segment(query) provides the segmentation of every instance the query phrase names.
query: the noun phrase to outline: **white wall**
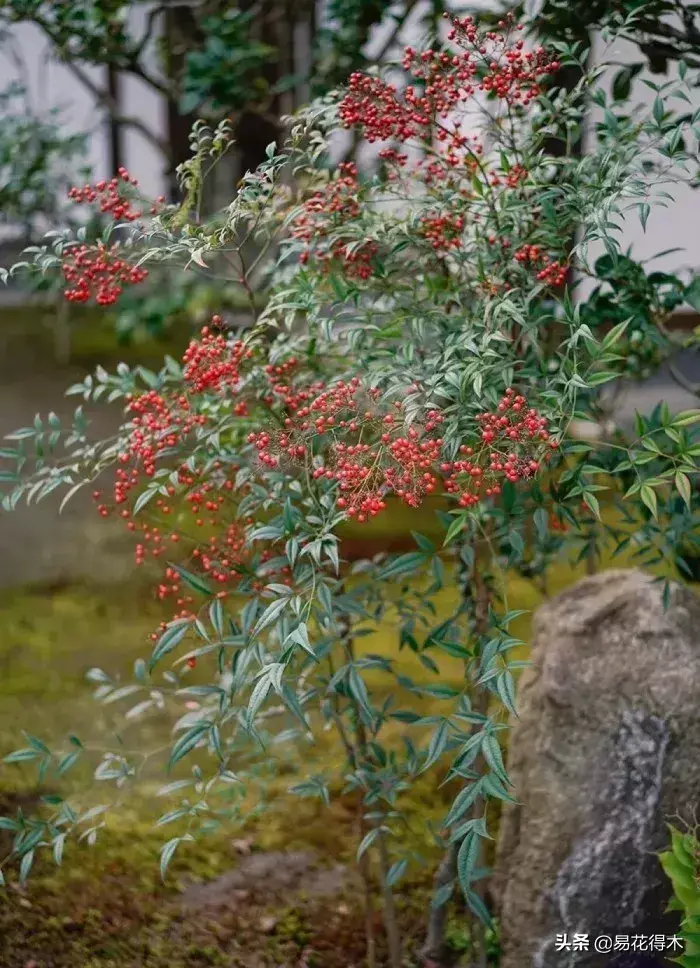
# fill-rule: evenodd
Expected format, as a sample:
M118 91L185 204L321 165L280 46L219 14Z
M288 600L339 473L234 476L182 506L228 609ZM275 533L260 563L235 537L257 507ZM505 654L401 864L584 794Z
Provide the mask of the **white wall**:
M700 251L698 226L700 222L700 192L684 184L663 185L658 190L672 194L673 200L659 199L666 208L654 203L655 190L649 200L653 204L645 232L636 211L627 212L623 222L623 231L619 237L622 247L631 246L632 257L639 260L653 259L653 270L676 271L682 268L700 268ZM642 61L636 46L623 40L606 47L598 37L594 49L597 62L615 63L619 66L611 69L606 78L608 91L612 78L620 66ZM677 65L671 65L669 75L655 75L645 71L638 75L633 84L630 104L633 114L636 110L640 115L651 110L656 93L642 82L644 78L658 85L677 78ZM691 96L692 106L678 100L673 102L676 109L691 111L700 107L700 95L695 91ZM596 107L591 113L592 124L602 118L603 110ZM657 259L652 258L657 254L672 248L683 249Z
M53 108L63 108L62 117L67 133L90 133L85 164L91 167L96 180L111 176L108 118L104 109L97 105L93 96L68 67L51 56L51 46L37 26L23 23L13 26L11 49L0 44L0 90L16 80L29 90L32 114L45 115ZM124 133L124 164L138 178L145 193L157 195L164 191L163 162L156 148L137 131L126 129ZM121 81L123 114L137 117L159 136L166 137L166 118L164 100L139 78L123 77ZM80 68L97 88L106 89L107 82L105 69L85 67ZM146 14L146 8L139 5L134 7L133 17L137 31Z

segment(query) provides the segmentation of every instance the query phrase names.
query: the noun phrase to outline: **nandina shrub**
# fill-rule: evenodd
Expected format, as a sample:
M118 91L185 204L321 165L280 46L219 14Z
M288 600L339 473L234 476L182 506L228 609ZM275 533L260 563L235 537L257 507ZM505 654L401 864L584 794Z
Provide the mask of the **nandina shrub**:
M512 798L500 738L514 707L517 669L505 578L514 566L536 578L546 594L547 567L565 555L594 565L602 544L637 545L645 561L679 562L678 549L698 518L691 482L700 448L688 434L699 413L640 415L633 435L615 431L585 441L571 434L573 418L599 419L600 388L633 372L622 348L629 321L620 320L596 337L566 287L572 271L596 273L586 257L592 243L603 243L609 261L621 258L613 227L623 211L634 207L646 225L656 184L686 179L697 119L673 111L674 98L686 98L687 71L660 91L648 117L627 118L612 104L586 155L546 152L556 138L568 145L588 103L606 100L590 72L573 93L556 89L559 65L584 62L581 50L532 48L511 19L486 32L468 17L453 20L444 49L407 50L403 66L411 81L401 89L376 76L353 75L343 93L300 114L283 151L247 177L230 207L210 220L197 217L204 159L222 150L219 135L196 131L194 159L181 169L184 203L135 217L113 256L141 272L148 263L202 273L224 269L237 280L250 302L250 322L240 332L218 315L177 361L169 358L159 373L121 365L113 376L100 369L69 393L124 403L125 420L117 440L90 442L80 408L67 432L52 418L9 436L6 508L68 486L69 494L107 473L113 482L93 492L99 514L119 516L134 536L135 561L157 568L156 596L168 604L148 662L139 662L126 686L98 668L90 672L104 701L129 700L131 720L168 707L178 718L167 764L182 772L163 792L176 801L160 820L179 827L162 852L163 872L178 845L244 811L259 780L254 760L274 759L265 737L300 743L334 728L345 759L337 776L300 775L291 790L327 803L341 790L356 797L361 813L360 868L369 882L373 856L381 889L391 966L402 963L392 889L420 859L398 847L405 792L427 770L451 780L457 794L435 839L444 852L423 957L434 965L444 957L443 910L459 884L474 915L487 922L485 852L500 801ZM417 509L432 495L442 497L443 544L415 533L416 551L350 564L343 560L342 525L350 520L361 526L397 500ZM26 878L38 850L80 834L96 839L95 814L59 800L51 817L5 819L15 838L12 856ZM400 673L391 655L363 653L356 642L389 619L426 672L422 679ZM350 126L377 148L377 170L362 173L353 161L324 168L333 134ZM87 753L77 738L61 753L33 738L9 759L63 772ZM123 786L137 777L139 757L109 751L97 765L95 777ZM78 199L132 214L118 182L78 191ZM61 237L36 256L43 272L74 264L71 245ZM462 593L454 613L437 622L435 600L452 569ZM461 688L441 682L438 659L445 654L464 662ZM649 322L661 358L673 349L661 309ZM100 298L105 260L80 290ZM599 494L618 507L612 523L601 512ZM404 726L401 746L391 740L396 722ZM227 808L226 789L237 790L235 809ZM386 683L379 694L369 688L379 674ZM203 682L187 680L195 666Z

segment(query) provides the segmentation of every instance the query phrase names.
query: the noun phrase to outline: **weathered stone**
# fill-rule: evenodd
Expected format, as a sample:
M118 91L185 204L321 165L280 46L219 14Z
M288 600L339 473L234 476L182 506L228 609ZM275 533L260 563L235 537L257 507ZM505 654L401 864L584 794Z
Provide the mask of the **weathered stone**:
M540 608L535 617L532 666L523 673L519 690L519 715L510 738L509 769L519 803L506 808L502 820L493 893L501 918L504 968L612 968L616 958L648 958L643 965L666 964L660 951L626 955L592 951L596 936L672 934L678 929L678 915L664 912L671 891L655 854L667 846L667 824L673 817L693 818L700 803L700 599L688 589L673 584L668 608L664 609L662 585L640 571L610 571L584 580ZM588 935L589 950L556 950L557 935Z

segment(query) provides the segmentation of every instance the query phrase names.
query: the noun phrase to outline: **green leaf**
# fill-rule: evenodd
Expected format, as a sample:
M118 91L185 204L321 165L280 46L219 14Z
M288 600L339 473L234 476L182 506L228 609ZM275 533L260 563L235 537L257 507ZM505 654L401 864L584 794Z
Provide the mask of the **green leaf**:
M207 720L206 722L198 722L185 732L176 742L173 746L169 760L168 769L169 769L186 756L189 752L195 748L204 735L210 728L210 724Z
M140 494L135 503L132 512L135 515L139 513L152 499L157 493L157 488L149 488Z
M54 861L57 866L61 865L63 856L65 843L67 834L64 832L56 836L53 842L53 855Z
M630 320L626 320L616 325L607 333L602 342L602 348L606 350L610 349L615 343L619 341L629 324Z
M675 484L678 491L689 510L691 507L691 498L692 494L690 481L686 474L679 470L675 475Z
M618 374L611 371L600 371L589 375L587 385L590 387L595 387L612 381L618 378Z
M423 765L420 772L424 772L430 768L442 755L446 748L449 737L449 726L447 721L443 720L438 728L433 735L428 748L426 760Z
M646 232L647 225L649 216L651 212L651 207L649 203L641 203L636 207L638 208L640 221L643 231Z
M598 500L589 490L583 490L582 497L588 507L595 516L600 520L600 509Z
M663 102L658 94L654 101L652 111L653 117L657 124L661 124L665 116L665 110Z
M276 621L287 606L289 601L289 598L282 598L274 601L266 608L256 624L251 634L253 638L260 634L266 628Z
M192 626L192 619L188 618L182 618L173 621L167 626L154 648L149 663L149 669L151 672L163 656L173 651L186 635Z
M700 422L700 410L691 410L687 411L684 411L676 415L670 424L674 427L679 427L691 425Z
M496 677L496 689L501 700L510 713L516 715L515 683L511 672L506 669Z
M400 556L392 561L380 571L377 577L381 581L385 580L415 571L418 567L426 565L426 555L421 552L412 552Z
M470 890L465 892L465 898L469 907L484 925L491 927L492 923L492 919L489 911L479 894Z
M374 715L370 706L369 697L365 683L357 670L354 666L350 668L348 679L348 687L353 697L357 702L364 718L367 724L371 726L374 722Z
M538 536L542 540L546 539L549 529L549 516L547 512L544 508L537 508L534 513L533 517Z
M481 850L481 844L480 839L475 832L470 831L465 836L460 845L457 858L457 874L460 885L465 894L469 891L469 886L472 880L472 876L477 866Z
M160 872L162 880L165 880L165 876L169 865L179 844L186 840L192 840L191 834L173 838L166 843L161 849L160 856Z
M435 550L435 546L431 540L425 536L412 530L411 534L421 551L430 555L434 554Z
M684 291L684 299L696 312L700 312L700 275L696 275Z
M408 866L408 861L404 858L394 863L387 873L386 882L389 887L393 887L397 882L403 878Z
M19 873L19 881L21 885L25 884L30 871L33 864L35 853L34 849L32 849L23 856L20 866Z
M443 825L445 827L449 827L456 823L467 811L477 798L481 790L481 782L477 781L472 783L460 792L453 803Z
M41 755L36 749L24 748L13 752L4 757L3 763L16 763L35 759Z
M481 747L484 758L491 769L503 783L508 784L508 778L503 761L501 749L496 737L492 735L486 735L483 740Z
M315 658L315 654L310 644L308 634L307 626L305 622L301 622L287 637L285 641L285 646L289 643L297 643L310 655Z
M256 684L251 694L247 710L249 721L253 721L257 713L267 697L272 686L271 678L267 675L263 675Z
M200 577L173 563L169 563L170 567L174 569L192 589L199 592L204 595L209 596L214 594L213 589Z
M640 490L641 500L649 510L654 518L656 518L658 513L657 504L657 497L653 488L648 484L642 484Z
M223 607L221 602L219 599L215 599L211 604L209 608L209 614L210 622L219 639L224 638L223 615Z
M450 525L446 534L443 544L446 546L453 541L456 536L463 531L467 523L467 515L460 515L455 518Z
M450 882L450 883L443 885L436 891L435 891L431 900L431 908L434 910L441 908L450 900L454 892L454 882Z
M60 761L57 767L57 774L61 775L69 770L80 757L80 751L77 750L65 755Z
M282 697L283 701L287 707L301 722L308 731L309 729L309 723L305 715L297 696L288 684L285 683L282 687Z
M509 802L513 803L517 802L510 794L499 778L494 773L489 773L482 779L484 794L493 797Z
M363 855L377 838L380 834L380 828L373 828L364 836L358 848L356 856L357 860L359 861Z
M275 540L281 538L284 533L281 528L274 526L264 526L257 529L251 533L250 540Z

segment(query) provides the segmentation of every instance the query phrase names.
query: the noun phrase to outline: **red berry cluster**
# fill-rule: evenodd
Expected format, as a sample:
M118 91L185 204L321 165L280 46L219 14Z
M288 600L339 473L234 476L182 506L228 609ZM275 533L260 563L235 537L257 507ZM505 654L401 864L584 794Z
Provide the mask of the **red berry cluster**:
M460 248L465 221L463 215L442 215L434 214L422 218L420 224L420 233L431 245L437 251L448 251L454 248Z
M79 245L64 253L62 267L63 275L70 286L64 290L64 297L71 302L86 303L93 297L98 305L105 306L114 304L122 293L125 286L141 283L147 278L147 270L133 265L119 255L120 248L117 243L109 247L99 241L95 246Z
M509 188L514 189L524 182L528 176L528 172L526 168L519 164L513 164L506 173L497 174L495 173L490 176L490 182L493 187L497 187L504 184Z
M200 469L179 462L187 435L210 419L198 411L198 398L213 393L232 395L240 389L240 366L253 355L238 342L227 341L218 330L222 319L214 316L211 328L205 326L201 339L191 341L183 357L185 380L189 394L180 391L166 394L151 390L127 397L126 412L131 415L127 442L119 458L110 503L104 503L100 492L93 493L101 517L115 512L138 537L135 553L137 565L164 557L173 560L175 548L186 566L220 589L219 598L231 592L245 579L259 592L269 580L292 584L290 568L272 570L264 578L257 572L276 555L270 547L255 555L245 536L245 527L254 524L253 519L235 521L236 506L249 489L249 485L234 485L238 466L225 466L219 461ZM178 608L175 618L190 616L194 599L179 571L168 564L156 586L156 596L161 600L173 598ZM175 466L161 492L142 511L134 512L132 499L142 488L145 481L153 477L158 464ZM268 382L279 397L284 377L291 367L285 363L280 367L268 367ZM237 413L247 402L238 400L232 409ZM170 517L176 521L170 528L162 523ZM299 398L287 387L291 402Z
M510 105L525 105L539 94L541 79L559 69L559 62L542 47L526 52L522 39L512 42L509 34L513 18L501 20L498 31L481 32L471 17L453 18L448 40L457 42L457 52L405 49L403 67L422 83L420 89L408 86L400 97L395 86L357 72L350 76L347 93L340 105L339 117L346 128L361 126L368 141L395 140L403 143L434 130L437 121L437 139L458 144L463 140L442 124L457 106L480 91L492 94Z
M78 204L97 204L102 213L109 214L117 221L125 221L132 222L141 217L143 211L132 208L132 200L121 192L126 187L132 190L138 185L138 180L130 175L125 167L119 167L118 172L118 177L114 177L108 181L104 180L99 181L93 185L88 184L81 188L75 187L69 188L68 197ZM150 214L156 214L159 206L165 202L164 196L159 196L150 208Z
M399 168L405 168L408 163L408 155L400 152L393 148L384 148L379 153L379 157L385 164ZM389 178L396 177L394 174L390 174Z
M426 124L424 116L413 112L408 106L399 100L396 87L377 78L356 72L349 77L348 90L339 107L339 117L345 128L363 127L365 139L369 142L395 140L404 143L415 137Z
M246 485L238 489L238 495L233 496L236 466L226 468L216 461L206 475L185 465L179 466L175 475L177 484L168 484L166 497L157 497L144 520L144 511L137 514L125 507L126 495L138 482L139 470L136 465L129 474L119 469L114 489L114 507L102 503L101 491L93 494L100 514L105 517L115 509L138 540L135 550L135 563L140 566L148 560L173 559L176 555L188 570L199 574L215 588L217 597L222 598L236 590L243 580L248 579L253 589L259 592L269 580L291 585L291 570L287 567L272 570L265 576L259 573L276 554L270 547L255 556L244 529L254 523L252 517L240 522L230 520L238 498L246 493ZM155 593L159 600L173 599L178 611L170 618L192 617L195 598L179 570L167 564L156 584ZM162 622L159 630L150 636L155 641L167 624ZM169 526L163 522L170 517L176 522Z
M183 375L185 383L192 392L199 394L214 391L222 393L235 391L238 387L241 379L240 368L243 361L251 358L252 351L246 348L241 340L232 341L208 327L203 327L201 340L191 341L183 357L184 368ZM212 319L212 325L218 328L221 324L221 318L215 315ZM245 409L238 415L244 415Z
M526 398L509 388L493 413L489 412L478 415L482 445L476 449L464 445L460 448L461 458L453 462L444 462L440 468L445 476L445 491L459 496L459 504L463 507L473 506L483 498L500 494L503 479L514 483L531 477L539 471L542 460L548 460L550 451L558 447L548 430L548 421L532 408L527 408Z
M302 213L296 218L292 226L292 236L308 245L299 258L302 263L308 263L312 254L325 271L329 271L333 264L339 264L348 278L366 279L372 276L374 259L378 251L377 243L363 240L360 245L335 238L331 242L328 238L331 233L360 215L361 209L358 193L358 174L356 166L351 163L344 163L338 166L337 176L324 191L317 191L304 205Z
M539 267L536 275L537 279L552 287L559 287L565 285L568 269L567 265L553 259L543 251L539 245L522 245L512 256L520 265Z
M328 387L318 383L312 384L312 391L285 398L289 406L284 431L263 431L251 434L248 439L257 450L261 463L268 467L278 467L283 460L296 461L312 458L314 449L312 479L336 482L339 494L336 506L361 524L385 508L387 494L393 493L410 506L417 507L425 495L433 492L438 484L435 468L443 444L442 439L429 436L444 419L437 411L429 411L424 425L411 427L405 433L401 401L394 404L395 414L386 410L379 401L380 393L375 389L365 390L359 376L347 381L339 381Z
M120 460L123 464L134 462L141 466L146 476L151 477L155 474L156 459L166 451L175 449L195 427L203 425L207 420L203 415L191 412L187 396L181 395L174 401L165 397L154 390L150 390L140 396L127 398L127 412L134 415L131 420L131 431L127 448L120 456Z

